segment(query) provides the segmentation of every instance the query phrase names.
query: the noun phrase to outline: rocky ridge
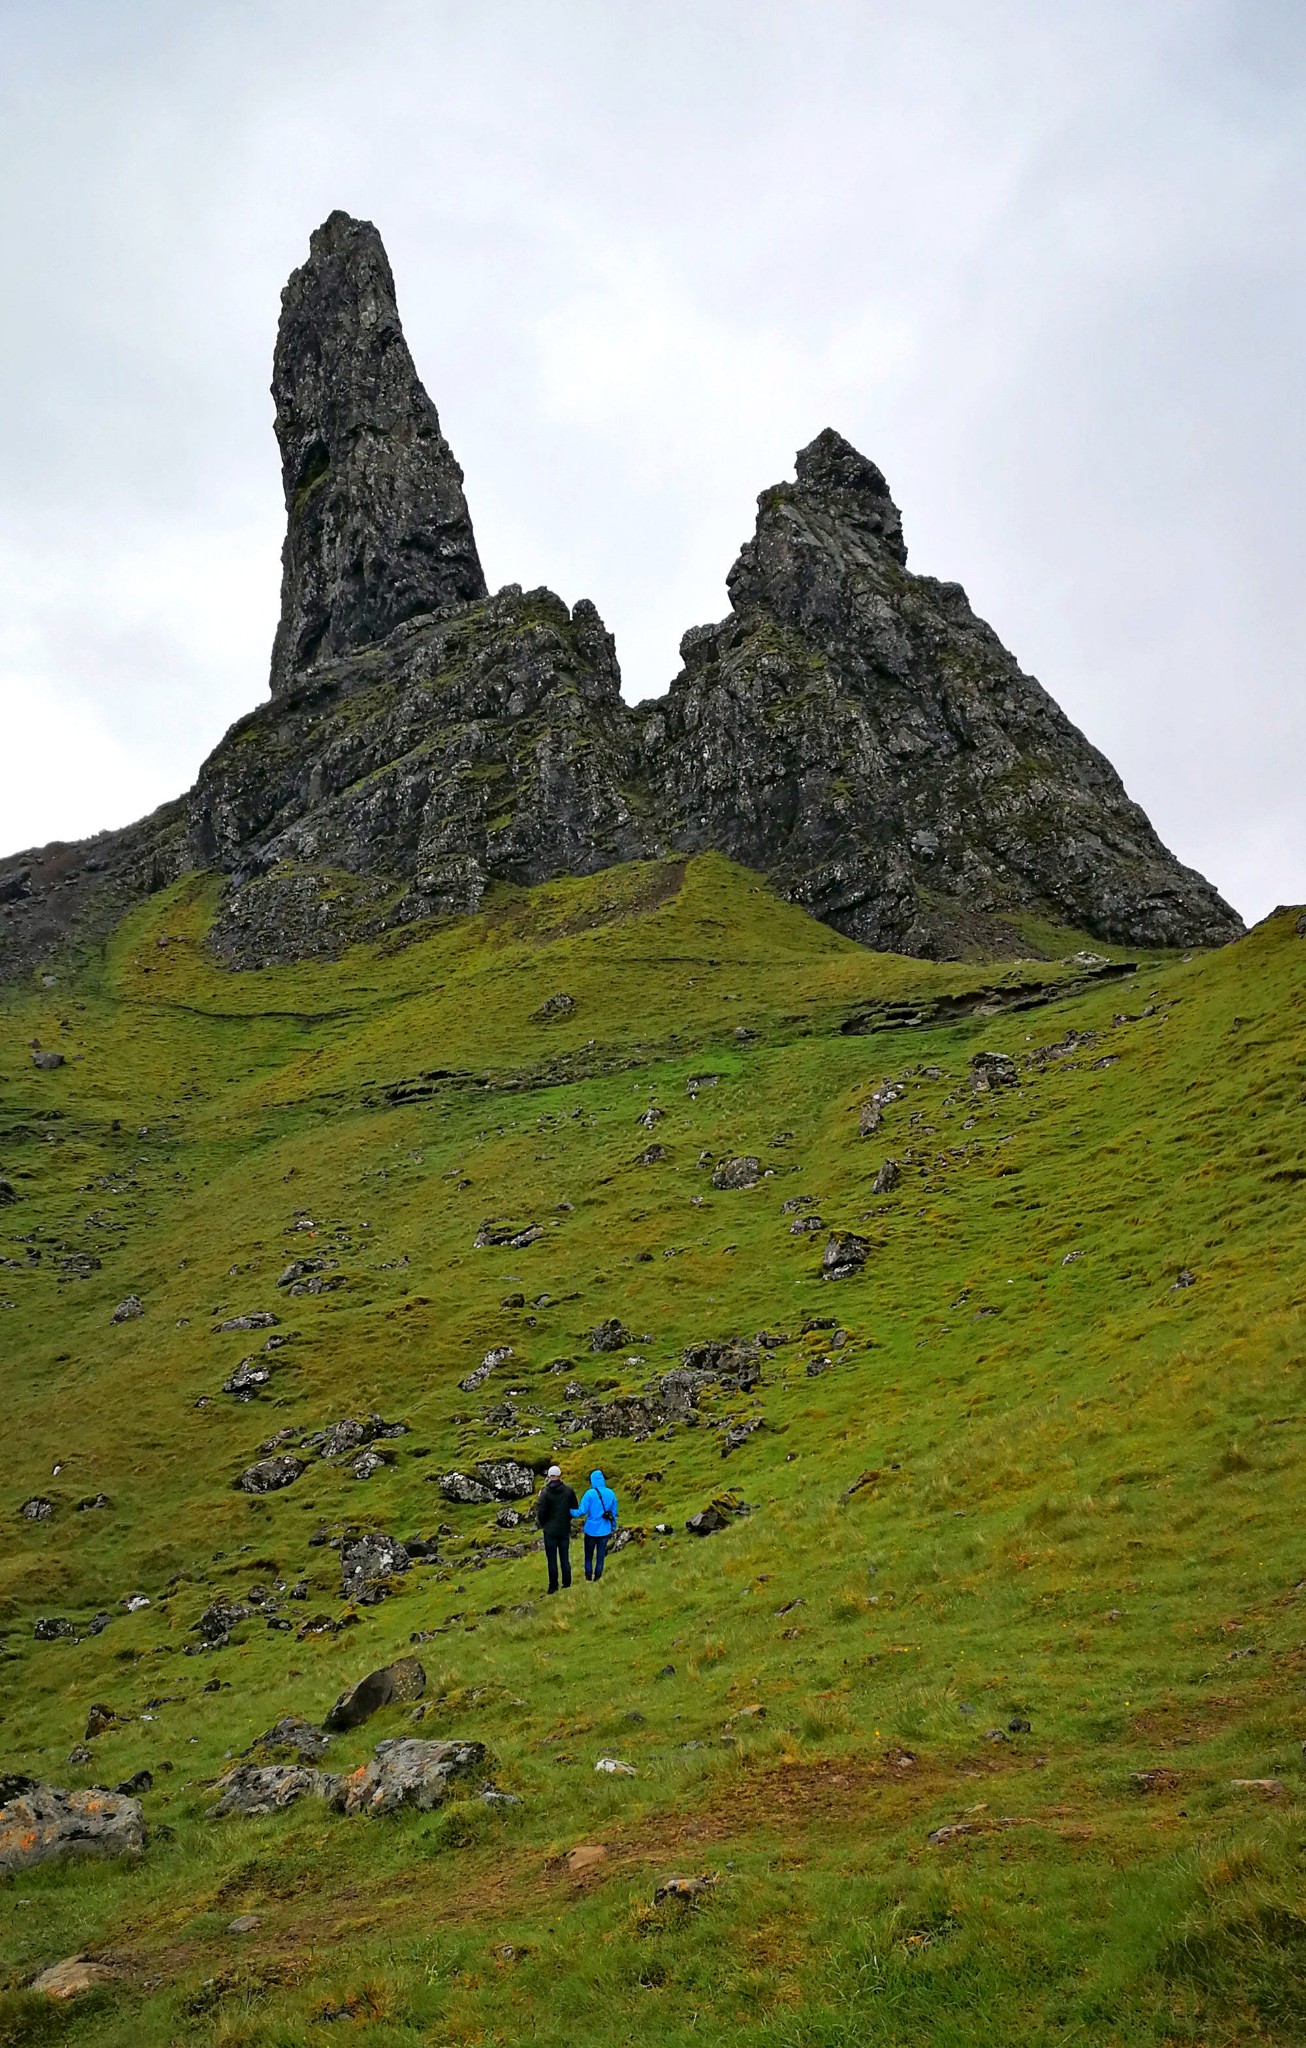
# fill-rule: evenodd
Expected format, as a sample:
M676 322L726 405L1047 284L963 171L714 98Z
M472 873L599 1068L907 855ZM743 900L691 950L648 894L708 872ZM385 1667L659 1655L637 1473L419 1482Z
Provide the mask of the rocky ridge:
M731 615L683 637L681 670L664 699L626 706L613 642L592 602L485 585L458 468L404 342L386 253L372 225L336 212L313 236L309 258L284 291L273 382L287 512L281 614L273 649L270 699L227 732L187 796L131 828L0 862L0 978L13 978L69 949L100 940L133 902L195 868L220 872L228 884L210 943L232 968L319 954L424 918L474 912L493 882L528 884L647 856L716 850L766 874L787 897L864 944L926 957L1029 949L1009 920L1023 911L1130 946L1212 945L1238 936L1242 922L1208 883L1169 854L1112 769L973 612L962 588L909 571L900 516L881 471L830 429L798 454L796 478L762 493L756 529L727 578Z

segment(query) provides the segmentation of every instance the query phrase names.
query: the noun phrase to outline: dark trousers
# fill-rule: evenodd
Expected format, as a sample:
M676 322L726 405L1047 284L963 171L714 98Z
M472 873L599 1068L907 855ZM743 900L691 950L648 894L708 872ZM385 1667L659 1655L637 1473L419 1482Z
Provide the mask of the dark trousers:
M558 1591L560 1570L562 1588L569 1588L571 1583L569 1536L553 1536L546 1533L543 1539L549 1577L549 1593Z
M585 1566L585 1578L597 1580L602 1577L606 1552L611 1537L605 1535L593 1536L587 1533L584 1538Z

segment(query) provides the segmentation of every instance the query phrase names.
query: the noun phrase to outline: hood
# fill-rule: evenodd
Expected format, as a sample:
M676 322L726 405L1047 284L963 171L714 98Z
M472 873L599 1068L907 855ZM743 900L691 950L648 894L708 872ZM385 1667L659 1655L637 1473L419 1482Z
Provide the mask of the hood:
M603 1489L608 1486L602 1471L596 1469L590 1473L590 1482L591 1486L597 1489Z

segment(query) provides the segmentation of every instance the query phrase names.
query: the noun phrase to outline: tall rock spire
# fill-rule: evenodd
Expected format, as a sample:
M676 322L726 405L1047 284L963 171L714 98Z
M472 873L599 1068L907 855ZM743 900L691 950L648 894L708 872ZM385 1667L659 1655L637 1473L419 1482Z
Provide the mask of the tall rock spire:
M389 262L376 227L336 210L311 237L309 260L292 274L283 292L272 384L288 521L283 557L281 616L272 651L272 695L284 694L317 660L376 642L406 619L485 596L486 588L462 487L462 472L442 434L436 409L418 378L402 331Z

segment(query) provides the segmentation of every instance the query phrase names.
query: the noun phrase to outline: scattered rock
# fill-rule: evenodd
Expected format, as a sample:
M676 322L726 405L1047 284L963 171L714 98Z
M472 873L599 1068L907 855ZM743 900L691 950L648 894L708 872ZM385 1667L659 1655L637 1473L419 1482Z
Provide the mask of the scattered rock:
M0 1873L14 1873L44 1862L76 1856L139 1856L144 1846L144 1827L139 1799L98 1789L66 1791L43 1783L19 1780L15 1793L0 1783Z
M574 998L561 990L549 998L530 1014L529 1021L537 1023L548 1023L568 1017L574 1013L576 1006Z
M509 1500L531 1497L535 1491L535 1476L530 1468L513 1459L478 1461L476 1468L477 1478L499 1498Z
M666 1148L660 1144L651 1144L636 1156L634 1162L637 1166L647 1167L661 1162L668 1157Z
M372 1672L339 1696L324 1719L323 1728L329 1734L340 1733L359 1726L385 1705L410 1703L420 1698L426 1689L426 1673L416 1657L405 1657Z
M20 1506L19 1513L21 1518L30 1521L45 1521L52 1518L54 1511L53 1503L49 1499L42 1497L31 1497Z
M999 1088L1018 1085L1019 1077L1015 1062L1006 1054L981 1050L970 1057L970 1081L973 1092L988 1092Z
M885 1160L879 1169L872 1185L872 1194L882 1195L893 1191L901 1181L901 1168L896 1160L890 1158Z
M758 1183L762 1174L761 1160L752 1154L721 1159L714 1168L712 1174L712 1187L722 1191L733 1191L750 1189Z
M590 1348L593 1353L607 1353L617 1351L632 1340L618 1317L611 1317L592 1329L590 1336Z
M259 1460L245 1470L233 1483L235 1489L254 1495L263 1495L290 1485L307 1469L305 1461L290 1453L284 1453Z
M35 1641L46 1642L66 1640L77 1642L78 1638L75 1625L65 1617L40 1617L35 1622L33 1632Z
M283 1810L304 1797L326 1798L338 1780L314 1768L293 1764L260 1765L241 1763L219 1779L215 1788L219 1796L209 1811L209 1818L263 1817Z
M1284 1784L1279 1778L1236 1778L1230 1781L1233 1789L1257 1793L1264 1797L1278 1799L1286 1793Z
M655 1432L666 1420L664 1413L655 1405L637 1396L623 1396L605 1404L598 1404L587 1412L583 1420L593 1436L599 1439L630 1437L638 1440Z
M666 1112L656 1105L650 1104L636 1121L641 1127L652 1130L661 1121L665 1119Z
M721 1455L726 1458L745 1443L753 1433L763 1426L762 1417L756 1417L731 1426L726 1432L723 1439Z
M111 1326L144 1316L144 1306L139 1296L133 1294L126 1297L113 1311L110 1318Z
M221 1597L205 1609L194 1626L204 1645L210 1648L219 1647L227 1642L231 1629L252 1616L255 1610L250 1606Z
M0 1207L11 1205L18 1201L19 1197L12 1183L8 1179L0 1178Z
M607 1775L633 1776L638 1775L635 1767L624 1761L606 1756L598 1758L594 1767L596 1773Z
M439 1476L438 1483L441 1494L448 1502L463 1505L487 1505L495 1502L496 1496L492 1488L480 1480L457 1471L452 1471Z
M435 1741L412 1738L397 1738L378 1743L373 1760L354 1773L335 1781L328 1802L342 1813L375 1816L408 1805L425 1812L441 1805L452 1789L467 1779L484 1777L493 1760L480 1742Z
M254 1311L229 1318L218 1325L218 1332L247 1331L276 1326L280 1319L270 1311Z
M52 1071L61 1068L65 1063L64 1055L54 1051L44 1050L36 1050L31 1055L32 1065L39 1070Z
M243 1935L256 1931L263 1923L262 1916L251 1913L237 1915L227 1926L228 1934Z
M532 1223L524 1227L516 1224L504 1225L492 1217L484 1220L472 1245L476 1249L506 1247L524 1249L545 1233L542 1225Z
M822 1279L836 1280L855 1276L860 1273L871 1250L870 1241L850 1232L834 1232L829 1238L822 1258Z
M402 1542L383 1532L373 1532L342 1546L341 1559L342 1592L345 1599L364 1605L372 1605L387 1596L389 1579L407 1572L410 1566L409 1553Z
M1030 1720L1022 1716L1016 1715L1009 1719L1007 1726L1008 1731L1012 1734L1027 1734L1032 1732Z
M65 1761L71 1767L81 1767L93 1760L93 1751L84 1743L74 1744Z
M1185 1268L1179 1271L1170 1291L1184 1290L1193 1287L1196 1283L1196 1277L1189 1269Z
M384 1469L388 1461L385 1456L374 1448L370 1447L359 1452L347 1468L351 1477L357 1481L364 1481L369 1479L379 1471Z
M102 1702L93 1702L88 1711L84 1739L89 1742L112 1728L123 1724L123 1719L111 1708Z
M871 1099L861 1105L859 1112L858 1135L864 1138L875 1134L879 1129L883 1119L882 1106L877 1100Z
M460 1391L469 1393L477 1391L492 1372L514 1355L512 1346L498 1346L490 1349L476 1368L459 1382Z
M707 1536L728 1526L729 1517L713 1503L687 1518L685 1526L688 1532L701 1537Z
M506 1505L498 1510L495 1517L496 1526L503 1529L511 1529L520 1525L525 1518L516 1510L510 1506Z
M303 1764L317 1763L329 1748L329 1735L298 1716L290 1715L284 1717L255 1739L250 1748L273 1760L290 1760Z
M114 1791L119 1795L130 1797L139 1797L152 1790L154 1782L153 1773L147 1768L142 1768L114 1787Z
M53 2000L66 2000L94 1990L108 1988L123 1981L124 1973L119 1966L83 1956L76 1956L49 1967L31 1981L29 1990Z
M269 1382L271 1377L271 1366L255 1356L243 1359L236 1369L222 1385L222 1392L242 1401L248 1401L255 1398L259 1390Z

